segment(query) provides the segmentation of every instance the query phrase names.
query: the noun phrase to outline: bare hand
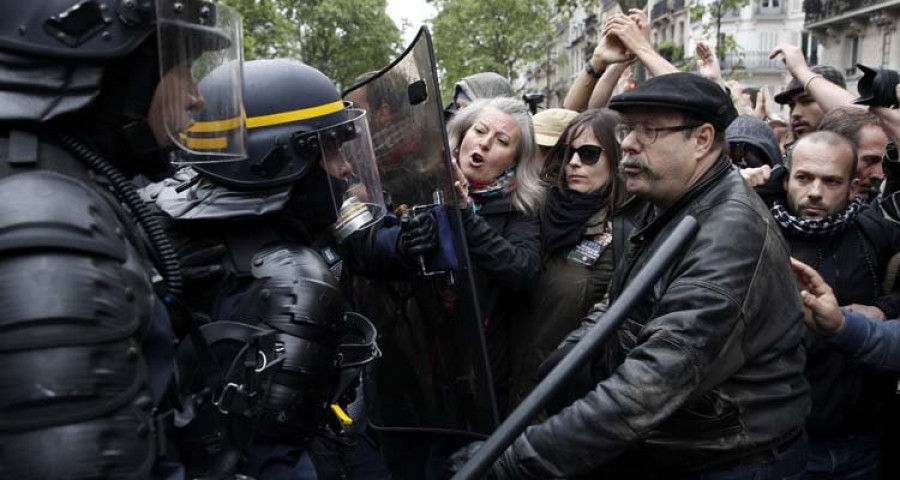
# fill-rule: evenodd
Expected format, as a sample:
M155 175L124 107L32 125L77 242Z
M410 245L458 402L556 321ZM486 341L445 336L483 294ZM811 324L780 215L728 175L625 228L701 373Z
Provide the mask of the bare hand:
M753 114L753 109L749 101L749 96L744 96L742 84L736 80L730 80L725 82L730 91L733 102L739 114Z
M646 12L642 9L633 8L629 9L628 16L631 19L637 24L648 43L651 43L651 27L649 19Z
M460 209L464 209L468 207L468 203L469 197L468 193L469 183L465 177L457 162L452 160L454 179L455 177L454 186L456 190L458 202L458 206Z
M649 47L650 43L646 38L638 23L633 19L621 14L611 16L607 22L604 34L606 36L616 36L630 53L637 53L640 49Z
M809 68L806 60L800 48L792 44L786 43L779 43L772 51L769 56L770 60L776 58L779 54L783 55L782 60L791 74L795 77L799 77L799 72Z
M893 108L870 106L869 111L877 116L885 133L886 133L895 144L900 144L900 109ZM898 95L900 95L900 85L898 85L895 90Z
M767 102L766 93L766 88L764 87L758 90L756 97L756 107L753 115L761 120L766 121L768 120L768 111L766 103Z
M851 304L844 307L845 309L862 314L869 318L881 320L887 319L885 313L877 307L858 304Z
M700 75L714 82L719 83L722 81L721 69L719 60L713 50L704 42L698 42L696 46L696 52L699 59L700 66L699 71Z
M767 165L755 168L745 168L740 170L740 173L749 186L755 187L767 184L771 176L771 167Z
M819 335L828 336L836 334L843 328L845 321L835 296L831 288L813 268L791 257L791 265L798 286L801 290L801 297L805 306L804 321L809 328Z
M610 64L630 61L635 57L628 50L619 38L604 33L598 45L593 52L593 62L596 68L598 63L602 64L603 68Z

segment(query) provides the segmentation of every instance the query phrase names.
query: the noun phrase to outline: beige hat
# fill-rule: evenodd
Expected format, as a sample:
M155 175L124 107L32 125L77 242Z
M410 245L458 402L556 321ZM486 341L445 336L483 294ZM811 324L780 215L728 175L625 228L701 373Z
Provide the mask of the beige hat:
M566 109L558 108L551 108L539 112L533 116L533 124L536 142L539 146L550 147L554 146L563 132L565 128L578 114L578 112Z

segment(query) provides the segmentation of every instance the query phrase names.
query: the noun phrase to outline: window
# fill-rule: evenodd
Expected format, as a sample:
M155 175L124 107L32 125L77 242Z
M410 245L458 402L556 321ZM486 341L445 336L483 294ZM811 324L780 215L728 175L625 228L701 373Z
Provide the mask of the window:
M845 38L845 46L844 59L845 75L852 76L856 74L856 69L855 65L859 62L859 37L854 35L855 36L849 36Z
M882 61L881 59L882 68L889 68L890 64L890 59L892 39L892 31L887 31L883 34L882 55Z
M780 13L783 0L760 0L760 13L769 14Z

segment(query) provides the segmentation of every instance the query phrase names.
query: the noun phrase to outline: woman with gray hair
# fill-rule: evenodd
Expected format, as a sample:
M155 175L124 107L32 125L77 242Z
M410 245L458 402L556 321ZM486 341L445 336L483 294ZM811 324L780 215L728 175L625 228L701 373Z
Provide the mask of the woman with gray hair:
M474 101L457 114L448 125L449 137L456 176L456 189L461 201L462 216L469 253L475 268L476 291L480 303L497 399L501 409L507 404L510 374L508 346L513 321L510 317L515 305L524 299L526 289L536 277L540 268L540 224L538 215L544 196L536 161L534 138L531 117L524 104L518 99L500 97Z

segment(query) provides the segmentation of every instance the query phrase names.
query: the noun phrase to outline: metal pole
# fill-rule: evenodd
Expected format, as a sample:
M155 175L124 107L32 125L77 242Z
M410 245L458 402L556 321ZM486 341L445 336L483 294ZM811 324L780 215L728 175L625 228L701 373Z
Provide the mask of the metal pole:
M581 369L595 355L596 351L625 318L636 302L645 296L672 261L678 257L694 237L699 227L695 219L690 215L682 219L666 240L665 245L653 255L603 316L603 321L597 323L585 336L535 388L487 440L470 461L454 476L452 480L467 480L480 478L493 464L502 453L530 423L533 418L544 408L548 399L553 395Z

